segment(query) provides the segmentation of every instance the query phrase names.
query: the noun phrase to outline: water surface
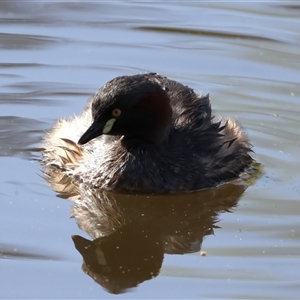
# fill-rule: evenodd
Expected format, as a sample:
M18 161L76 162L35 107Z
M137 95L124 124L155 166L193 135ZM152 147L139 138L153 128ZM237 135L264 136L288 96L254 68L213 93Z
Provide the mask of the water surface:
M206 214L200 202L190 199L185 202L196 208L187 215L195 217L185 220L187 225L193 224L194 236L185 245L185 250L165 249L159 275L117 296L119 298L245 298L298 299L300 291L300 238L299 229L300 137L299 133L300 105L300 33L299 5L295 2L234 3L160 2L139 3L123 1L101 2L30 2L0 1L0 163L1 238L0 245L0 298L117 298L81 271L82 257L75 248L71 236L76 235L92 240L90 229L80 230L78 218L69 218L74 209L74 202L59 197L43 178L39 162L41 139L58 118L71 116L81 111L87 98L109 79L121 75L155 71L188 85L200 92L210 93L215 114L233 117L242 124L253 144L254 156L264 167L264 174L244 192L235 191L237 203L231 201L230 208L219 207L215 217ZM173 219L164 220L164 216L173 217L166 211L161 217L161 236L175 237L174 228L166 226L182 216L175 214ZM216 225L213 235L203 229L202 219ZM136 227L125 228L129 236ZM207 256L198 255L200 245ZM228 194L221 188L220 197Z

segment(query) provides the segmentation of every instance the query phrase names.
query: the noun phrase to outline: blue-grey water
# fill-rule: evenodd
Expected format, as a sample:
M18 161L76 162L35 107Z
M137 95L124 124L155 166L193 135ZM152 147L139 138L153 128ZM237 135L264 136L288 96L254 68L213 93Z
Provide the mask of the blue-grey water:
M167 2L102 1L97 2L69 1L43 2L0 1L0 238L0 298L137 298L274 299L298 299L300 294L300 133L300 7L299 2L278 1L262 2L199 2L195 1ZM117 295L113 295L81 270L82 257L73 245L71 235L79 235L91 240L87 232L78 227L79 220L70 216L75 202L60 198L44 179L39 162L41 139L58 118L68 117L80 112L89 96L110 79L120 75L141 73L154 71L186 84L200 92L210 93L215 113L237 119L243 126L253 144L254 158L264 166L264 174L242 194L239 202L231 207L229 212L224 209L218 209L218 222L213 235L204 234L202 248L206 256L199 255L199 251L182 255L165 253L159 275ZM164 238L172 236L162 220L161 226ZM200 242L200 234L196 223L195 231Z

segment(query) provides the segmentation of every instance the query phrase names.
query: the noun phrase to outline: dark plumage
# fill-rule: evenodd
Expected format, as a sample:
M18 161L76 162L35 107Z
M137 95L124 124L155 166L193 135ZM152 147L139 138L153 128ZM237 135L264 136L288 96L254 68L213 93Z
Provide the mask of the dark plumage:
M223 182L237 178L252 161L248 153L251 147L240 127L231 119L218 122L212 117L209 96L196 95L192 89L177 82L153 73L118 77L105 84L93 97L88 103L83 113L78 117L68 120L60 120L45 139L44 163L48 166L55 166L81 182L106 190L145 192L164 192L187 191L216 186Z

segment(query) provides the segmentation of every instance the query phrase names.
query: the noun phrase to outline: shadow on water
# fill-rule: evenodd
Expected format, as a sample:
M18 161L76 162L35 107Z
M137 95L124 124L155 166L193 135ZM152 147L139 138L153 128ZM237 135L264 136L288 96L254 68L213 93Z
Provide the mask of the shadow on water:
M187 28L164 27L154 26L140 26L134 28L135 30L146 31L156 32L163 33L169 33L184 34L195 35L212 37L216 38L237 39L243 40L264 41L278 41L273 39L265 37L238 33L223 32L210 30L203 30Z
M57 192L59 197L70 199L74 202L72 210L72 215L76 220L79 227L91 236L93 240L89 240L77 235L72 237L75 246L83 258L82 270L110 293L118 294L136 286L146 280L152 279L159 274L165 254L182 254L200 251L202 243L204 237L213 233L215 228L217 228L218 214L222 212L230 212L231 208L235 206L246 188L246 185L229 183L216 188L190 193L162 195L131 195L100 191L81 184L74 183L71 178L66 176L56 169L48 168L45 171L45 177L53 189Z
M45 260L50 261L48 260L54 261L59 260L63 260L63 258L52 255L47 254L49 255L42 254L36 250L28 249L25 248L22 244L18 245L4 244L2 243L0 247L0 259L24 259L41 260Z
M67 41L63 40L64 39L58 40L57 38L53 38L35 35L31 35L27 34L28 35L18 34L7 34L1 33L0 36L2 49L34 49L42 47L44 48L52 46L58 43L65 42Z
M13 116L0 116L0 156L17 156L28 159L36 157L36 154L33 153L39 150L31 146L40 142L40 136L45 132L41 129L36 128L46 127L44 123L40 121L28 118L17 117Z

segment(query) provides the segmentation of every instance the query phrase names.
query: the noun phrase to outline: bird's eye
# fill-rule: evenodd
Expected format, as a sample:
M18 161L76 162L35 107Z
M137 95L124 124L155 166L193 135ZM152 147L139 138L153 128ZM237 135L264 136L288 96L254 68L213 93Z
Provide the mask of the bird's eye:
M116 108L112 110L112 113L113 117L119 117L121 114L121 110L117 108Z

